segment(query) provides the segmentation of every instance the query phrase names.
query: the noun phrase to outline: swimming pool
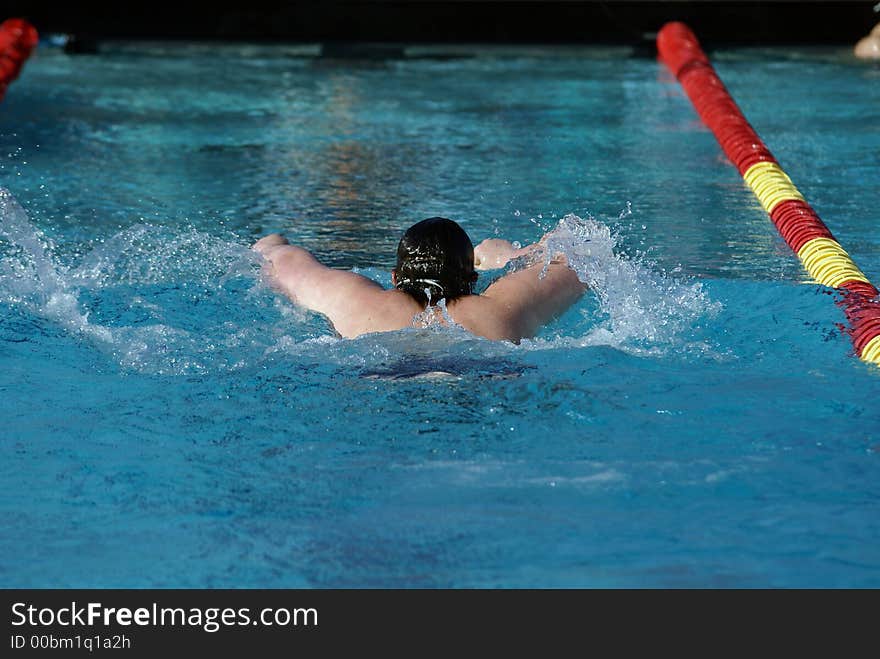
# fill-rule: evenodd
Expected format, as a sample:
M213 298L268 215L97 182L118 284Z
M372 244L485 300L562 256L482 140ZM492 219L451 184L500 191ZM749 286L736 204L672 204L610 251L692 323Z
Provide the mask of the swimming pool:
M0 585L23 587L879 587L880 576L880 371L854 357L833 292L808 282L798 262L662 65L621 48L473 49L473 56L365 62L319 60L291 46L110 44L97 56L70 57L44 46L34 54L0 107L0 307L0 394L5 414L0 433ZM435 214L457 219L475 241L496 235L527 243L561 222L566 247L595 291L532 340L514 347L435 327L338 341L321 318L299 310L261 285L250 242L278 230L336 267L354 268L387 284L395 243L408 225ZM859 266L875 283L879 280L880 69L854 61L847 49L725 49L709 55L752 125Z

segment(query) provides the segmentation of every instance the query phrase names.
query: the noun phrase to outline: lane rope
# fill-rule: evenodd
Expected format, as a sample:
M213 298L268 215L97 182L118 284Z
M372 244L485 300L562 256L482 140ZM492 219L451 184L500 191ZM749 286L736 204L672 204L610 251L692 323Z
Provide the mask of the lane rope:
M729 159L736 167L786 242L798 257L813 280L841 292L840 303L849 323L848 331L857 355L866 362L880 365L880 293L853 261L799 191L746 119L723 84L690 28L682 22L670 22L663 26L656 37L660 58L679 81L701 119L711 131Z

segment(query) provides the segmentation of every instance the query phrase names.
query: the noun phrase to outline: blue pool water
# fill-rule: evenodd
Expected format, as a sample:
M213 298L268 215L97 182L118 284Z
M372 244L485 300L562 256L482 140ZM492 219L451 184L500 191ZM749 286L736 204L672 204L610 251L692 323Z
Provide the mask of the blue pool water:
M855 359L833 292L812 283L675 84L657 61L630 57L627 49L477 49L473 57L371 63L322 61L285 46L114 45L98 56L70 57L43 46L0 105L0 515L0 586L29 587L880 587L880 371ZM279 230L335 267L354 268L386 284L396 242L407 226L433 214L453 217L477 240L495 235L527 243L551 229L593 291L531 342L495 343L452 329L426 328L337 340L323 319L294 307L261 284L251 242ZM845 49L751 49L714 52L715 66L755 128L852 257L875 283L880 279L880 68L856 62Z

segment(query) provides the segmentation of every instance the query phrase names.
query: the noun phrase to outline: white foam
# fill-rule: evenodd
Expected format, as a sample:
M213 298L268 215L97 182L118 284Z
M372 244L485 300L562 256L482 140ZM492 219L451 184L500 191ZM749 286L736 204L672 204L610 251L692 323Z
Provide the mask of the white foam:
M590 217L585 219L573 214L567 214L548 235L546 243L545 264L558 252L565 254L569 264L597 299L600 313L606 317L582 336L566 336L524 342L525 347L534 349L607 345L643 354L656 352L681 342L688 328L703 316L713 316L720 311L720 304L712 301L700 283L689 283L671 278L653 267L643 258L632 258L618 251L618 238L608 226Z
M32 313L55 322L69 331L79 332L103 342L113 343L112 333L108 328L88 323L88 313L80 310L75 290L68 284L69 276L66 269L55 264L49 256L49 245L43 234L31 225L24 210L7 189L0 187L0 236L8 242L12 254L0 260L0 301L22 306Z
M230 240L188 228L172 232L166 227L140 222L106 239L97 241L77 266L69 271L70 280L83 287L98 288L124 284L152 284L184 280L197 283L221 283L235 276L252 272L259 260L259 256L251 250Z
M124 367L155 374L182 374L216 370L215 345L190 332L162 323L148 325L113 327L91 321L79 298L82 289L95 289L122 284L178 281L186 270L192 275L207 262L210 266L199 275L203 283L211 279L220 282L250 267L252 261L247 248L190 230L177 237L160 238L166 230L159 227L139 225L118 234L89 252L78 267L72 269L56 260L52 244L29 220L26 212L7 189L0 189L0 301L23 309L35 316L47 319L73 334L83 337ZM146 306L153 315L161 315L163 309L137 295L131 299L132 306ZM248 343L248 329L232 328L226 341ZM225 360L220 368L229 368Z

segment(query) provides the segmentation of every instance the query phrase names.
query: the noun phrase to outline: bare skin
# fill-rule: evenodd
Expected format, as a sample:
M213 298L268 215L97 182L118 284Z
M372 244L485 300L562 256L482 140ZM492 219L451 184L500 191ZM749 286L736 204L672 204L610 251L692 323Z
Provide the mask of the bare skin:
M854 54L858 57L863 59L880 60L880 23L878 23L871 32L870 34L860 40L854 47Z
M414 318L426 310L409 295L396 289L387 290L377 283L357 273L330 268L322 264L307 250L291 244L280 234L269 234L252 245L265 259L264 274L272 285L298 304L326 316L341 336L351 338L367 333L398 330L414 326ZM476 335L490 339L516 342L534 335L540 327L560 314L577 301L586 289L561 255L552 260L543 277L539 277L543 263L504 275L488 287L483 294L463 296L448 303L447 311L454 322ZM540 243L519 250L505 240L489 239L479 244L474 251L475 269L486 270L502 267L511 259L541 247ZM433 308L440 323L444 322L440 309ZM392 283L397 285L396 272L392 270Z

